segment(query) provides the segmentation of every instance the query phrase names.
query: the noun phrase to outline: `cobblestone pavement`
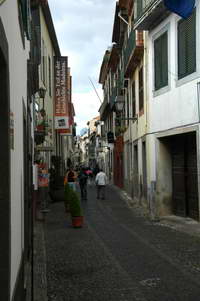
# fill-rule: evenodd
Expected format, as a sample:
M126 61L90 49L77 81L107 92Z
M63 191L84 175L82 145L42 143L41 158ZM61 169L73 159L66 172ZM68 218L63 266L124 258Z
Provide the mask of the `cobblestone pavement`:
M52 204L45 223L44 228L46 251L47 277L47 292L49 301L169 301L200 301L200 237L187 234L161 223L152 222L142 214L141 210L135 206L130 207L124 200L118 190L111 186L107 187L106 200L96 200L95 186L89 186L88 201L83 203L85 224L83 228L79 229L72 228L70 218L64 211L64 206L62 202Z

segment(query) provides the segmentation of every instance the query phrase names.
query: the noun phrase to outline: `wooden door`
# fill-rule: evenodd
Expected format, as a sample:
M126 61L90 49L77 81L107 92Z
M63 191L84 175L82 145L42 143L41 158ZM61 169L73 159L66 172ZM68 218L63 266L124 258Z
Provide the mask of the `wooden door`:
M181 216L187 216L198 220L199 216L198 193L197 163L196 140L196 133L195 132L182 135L177 135L172 138L172 173L173 191L173 195L174 213Z

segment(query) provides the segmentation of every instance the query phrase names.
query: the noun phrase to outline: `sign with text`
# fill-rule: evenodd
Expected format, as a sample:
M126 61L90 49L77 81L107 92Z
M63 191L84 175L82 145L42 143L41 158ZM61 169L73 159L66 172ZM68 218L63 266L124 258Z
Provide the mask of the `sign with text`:
M60 57L55 57L54 63L55 85L55 129L56 129L63 134L67 133L68 132L70 128L69 123L69 115L68 94L67 92L68 88L68 82L67 78L68 64L68 59L65 55Z

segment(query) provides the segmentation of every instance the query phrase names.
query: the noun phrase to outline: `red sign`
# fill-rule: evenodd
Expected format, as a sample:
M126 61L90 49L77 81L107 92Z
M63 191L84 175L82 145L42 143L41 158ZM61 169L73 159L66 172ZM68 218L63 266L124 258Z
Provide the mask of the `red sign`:
M69 125L69 111L68 106L69 108L68 102L69 98L68 97L68 75L67 77L68 71L68 65L67 67L68 62L68 58L63 56L61 57L56 57L54 63L55 85L55 129L56 129L60 131L61 129L64 134L64 130L68 130L68 132L70 128Z

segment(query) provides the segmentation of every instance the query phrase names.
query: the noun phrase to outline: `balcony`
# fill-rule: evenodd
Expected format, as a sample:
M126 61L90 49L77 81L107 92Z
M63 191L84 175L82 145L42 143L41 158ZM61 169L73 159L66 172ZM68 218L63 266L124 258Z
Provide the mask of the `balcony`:
M110 103L108 101L108 95L105 95L104 98L104 100L99 109L100 116L100 120L105 121L107 117L109 112L110 112Z
M112 89L112 93L110 97L110 102L111 110L113 108L117 94L117 87L115 87Z
M48 4L48 0L32 0L30 1L32 8L38 7L40 5L47 5Z
M126 47L124 49L124 68L125 70L124 75L125 77L129 77L134 71L138 65L143 55L144 46L143 41L143 32L136 31L132 29L132 30L129 36Z
M38 123L34 132L35 141L36 145L38 145L42 144L45 140L45 136L49 135L48 134L48 123L44 120Z
M119 95L123 94L124 84L124 71L125 70L121 69L119 75L118 74L117 85L117 95Z
M137 2L137 10L135 22L134 29L141 30L150 30L157 26L160 22L166 18L170 13L165 6L163 2L163 0L136 0Z
M125 10L130 11L133 6L133 2L135 1L131 0L119 0L119 8L122 9L127 9Z

